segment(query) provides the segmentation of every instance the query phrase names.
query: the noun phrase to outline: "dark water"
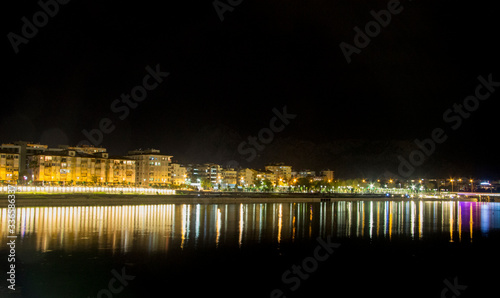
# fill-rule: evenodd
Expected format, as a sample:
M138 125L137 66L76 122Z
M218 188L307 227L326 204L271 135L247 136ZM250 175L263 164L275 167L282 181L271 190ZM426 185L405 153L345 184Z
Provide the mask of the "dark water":
M477 297L495 291L498 278L500 227L500 203L416 201L340 201L317 203L211 204L185 204L87 207L17 208L16 271L16 295L27 297L147 297L151 296L220 297L360 297L372 296L451 297ZM1 209L1 243L7 243L7 209ZM5 245L0 252L0 268L8 270L8 251ZM7 282L3 278L1 295L11 292L5 289Z

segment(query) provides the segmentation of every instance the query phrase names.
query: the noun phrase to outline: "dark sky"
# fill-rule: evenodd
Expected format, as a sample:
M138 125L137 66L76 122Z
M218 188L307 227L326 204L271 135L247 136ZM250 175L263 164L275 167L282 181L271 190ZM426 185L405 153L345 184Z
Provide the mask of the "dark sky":
M30 20L41 9L37 1L11 1L3 11L4 89L0 125L0 141L28 140L52 145L75 144L86 138L82 131L98 128L102 119L109 118L115 127L112 132L103 134L101 145L114 154L123 154L132 149L154 147L182 162L226 162L232 159L243 165L258 167L269 161L284 161L297 167L332 168L340 175L364 176L368 173L398 172L398 154L407 158L415 148L414 139L430 138L432 130L439 127L444 129L448 137L420 168L419 174L495 176L500 164L497 147L500 91L492 94L455 130L443 118L444 112L474 93L480 75L500 82L499 53L499 18L493 4L461 3L454 1L401 1L402 11L392 16L390 21L348 64L339 46L342 41L353 45L355 25L364 30L366 23L375 20L369 11L387 9L388 1L312 1L244 0L231 11L225 12L221 21L211 1L184 1L116 3L73 0L59 8L27 43L18 45L19 53L15 53L8 37L9 31L22 36L23 16ZM275 108L281 111L285 105L289 113L297 115L249 164L237 149L238 145L268 126ZM171 74L121 119L111 108L112 102L142 83L147 66L154 67Z

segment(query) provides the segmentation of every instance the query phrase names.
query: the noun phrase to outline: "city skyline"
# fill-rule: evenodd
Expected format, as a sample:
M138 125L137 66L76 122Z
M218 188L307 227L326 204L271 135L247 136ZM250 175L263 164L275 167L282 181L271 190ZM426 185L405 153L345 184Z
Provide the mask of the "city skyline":
M310 168L299 168L287 162L271 163L262 168L243 167L237 164L222 165L208 162L196 163L189 161L178 163L173 156L152 148L130 150L126 155L121 156L108 152L106 148L83 145L77 146L60 145L54 148L43 144L21 141L0 144L0 180L3 184L69 186L98 186L154 188L187 188L236 190L259 187L293 190L289 187L301 186L320 190L349 185L357 189L390 188L410 188L416 186L430 190L445 187L453 189L454 183L457 190L496 189L500 181L495 177L479 177L471 175L455 176L422 176L402 177L397 175L389 176L387 172L372 176L345 177L337 175L335 169L323 167L319 170Z
M209 161L222 164L233 160L244 166L263 166L282 157L301 167L337 166L339 174L352 177L370 175L382 170L398 174L399 156L408 160L410 152L418 148L414 141L430 138L434 129L441 128L448 138L415 171L416 175L448 176L469 173L476 176L497 176L500 160L491 143L499 107L498 90L477 105L464 99L475 95L479 76L491 81L494 89L500 78L497 62L498 46L490 42L497 24L492 9L473 5L393 1L342 3L323 1L319 3L243 2L231 11L220 12L211 2L193 6L181 3L170 4L165 8L150 3L137 6L124 3L120 5L83 3L59 1L57 5L18 2L10 4L4 46L10 55L6 62L7 103L1 113L0 140L30 140L53 146L60 144L77 144L83 140L103 146L121 155L136 144L167 151L180 160ZM238 146L269 126L271 119L285 107L295 117L271 139L249 164L249 154L241 154ZM32 19L48 10L47 19Z

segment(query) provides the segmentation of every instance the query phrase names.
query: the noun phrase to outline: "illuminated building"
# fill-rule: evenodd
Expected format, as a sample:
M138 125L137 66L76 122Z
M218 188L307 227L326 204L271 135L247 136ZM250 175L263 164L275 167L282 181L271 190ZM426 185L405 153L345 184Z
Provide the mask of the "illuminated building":
M0 150L0 181L3 183L12 184L16 184L19 177L19 166L20 154L11 152L7 150Z
M172 156L160 154L160 150L154 149L147 149L145 150L139 149L137 150L129 151L126 157L135 160L136 169L135 176L136 186L146 187L151 186L165 186L171 183L171 178L170 165Z
M181 166L181 165L176 163L172 163L171 166L171 180L173 185L182 185L186 183L187 176L187 172L186 167Z
M107 152L100 156L96 156L72 150L61 150L55 151L50 150L42 153L33 155L29 157L30 171L31 177L34 183L38 185L44 185L47 183L50 185L83 185L100 183L101 179L99 179L105 175L106 167Z
M43 152L48 150L48 146L37 143L30 142L24 141L16 141L12 143L5 143L0 146L0 150L7 152L14 153L18 153L18 167L16 171L21 182L22 183L26 182L30 178L28 174L29 164L29 156Z
M105 177L98 178L104 180L109 184L116 185L135 186L136 180L136 161L132 159L116 156L111 156L106 162L106 166ZM96 171L97 174L97 168Z
M332 171L328 169L329 170L325 170L321 171L321 176L322 176L324 181L330 182L333 181L334 177L334 171Z
M82 151L58 149L60 150L49 150L29 157L30 171L29 175L36 185L106 185L110 186L121 185L133 186L135 183L135 161L131 159L120 157L116 157L108 158L108 153L104 152L98 152L94 154L87 154Z
M203 180L208 181L212 184L211 185L217 188L218 184L222 184L222 170L221 166L216 164L210 163L204 164L189 164L187 167L187 172L192 185L197 186L201 186L201 183Z
M292 176L295 178L308 178L316 176L316 172L311 170L305 169L306 170L301 170L296 172L294 171L292 172Z
M265 170L273 172L275 175L275 181L272 181L277 183L281 181L285 183L289 181L292 177L292 168L291 166L287 166L282 163L278 163L276 164L272 164L265 167Z
M251 185L254 184L255 175L254 177L254 175L255 171L251 169L247 168L246 168L238 171L238 175L239 183L240 185L246 187Z
M225 168L227 169L222 169L221 174L221 187L223 188L227 188L227 187L231 188L235 188L237 183L238 175L238 171L232 168Z
M106 148L101 147L97 147L86 145L72 147L65 145L59 145L58 147L61 149L65 149L74 150L80 152L86 153L88 154L103 153L107 152Z
M263 181L264 180L268 180L274 184L275 186L278 180L279 181L276 175L273 171L265 170L267 171L258 171L254 170L254 179Z

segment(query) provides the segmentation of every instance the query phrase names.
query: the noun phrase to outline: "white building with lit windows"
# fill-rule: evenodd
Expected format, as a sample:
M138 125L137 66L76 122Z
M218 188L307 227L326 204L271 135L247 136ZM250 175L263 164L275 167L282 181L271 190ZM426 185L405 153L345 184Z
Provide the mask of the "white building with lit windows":
M173 185L181 185L186 184L187 176L187 172L186 167L184 167L177 163L172 163L171 166L171 180Z
M160 154L160 150L154 149L139 149L137 150L129 151L126 157L135 160L136 169L135 174L136 186L140 187L159 186L166 186L172 183L171 178L171 160L172 156Z

